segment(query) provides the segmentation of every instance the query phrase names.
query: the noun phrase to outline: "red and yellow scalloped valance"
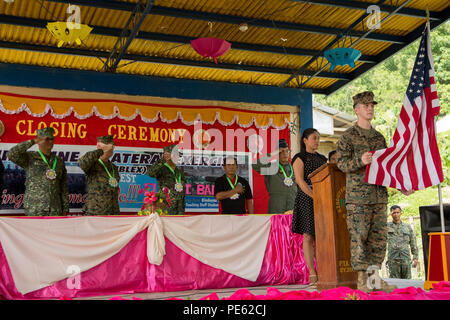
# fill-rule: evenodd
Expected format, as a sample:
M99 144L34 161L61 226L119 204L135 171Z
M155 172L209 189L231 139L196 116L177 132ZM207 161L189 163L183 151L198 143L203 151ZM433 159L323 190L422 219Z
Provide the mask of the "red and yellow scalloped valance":
M36 117L41 117L49 113L55 118L62 119L72 114L79 119L85 119L95 115L103 119L112 119L116 118L127 120L133 120L139 115L144 122L151 123L159 120L170 123L180 120L185 124L192 125L196 121L212 124L217 121L221 124L226 126L236 123L243 127L248 127L254 124L259 128L265 129L271 127L283 130L290 122L290 112L280 112L250 111L225 107L209 106L194 106L153 104L137 102L131 102L116 100L75 99L55 98L22 95L0 92L0 110L8 114L14 114L25 112Z

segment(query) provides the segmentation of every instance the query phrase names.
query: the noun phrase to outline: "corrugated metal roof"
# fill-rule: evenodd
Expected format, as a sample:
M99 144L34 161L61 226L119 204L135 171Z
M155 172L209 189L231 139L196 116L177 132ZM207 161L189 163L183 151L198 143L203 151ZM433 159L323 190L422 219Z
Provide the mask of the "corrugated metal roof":
M317 93L330 93L413 41L419 36L425 22L425 9L429 6L432 28L449 19L449 0L420 0L386 1L381 4L377 0L342 2L331 1L269 0L229 1L217 0L156 0L140 27L137 35L126 50L115 72L161 77L167 77L299 88L310 88ZM58 42L45 27L47 22L67 20L67 2L56 0L16 0L11 4L0 2L0 63L26 64L50 67L102 71L105 62L114 48L121 32L126 26L133 10L140 1L143 6L147 4L147 0L108 1L92 0L71 0L70 4L79 6L81 13L81 22L95 28L80 46L74 43L57 47ZM218 64L197 54L190 46L190 40L199 37L215 37L224 39L232 44L232 49L218 59ZM353 48L361 51L362 55L353 68L349 66L337 66L332 72L323 56L323 50L329 47L349 46L357 41ZM366 7L372 4L380 4L382 19L406 1L407 5L382 23L381 29L376 29L363 40L358 39L367 31ZM245 33L239 30L239 23L246 23L249 27ZM301 77L290 77L295 73L299 73Z

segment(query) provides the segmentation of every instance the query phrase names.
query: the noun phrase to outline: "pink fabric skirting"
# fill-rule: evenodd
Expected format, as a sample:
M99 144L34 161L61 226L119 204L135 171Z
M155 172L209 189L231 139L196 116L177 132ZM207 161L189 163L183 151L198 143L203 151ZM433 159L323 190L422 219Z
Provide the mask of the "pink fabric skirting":
M59 281L52 285L23 295L17 290L4 252L0 245L0 297L4 299L57 299L61 297L81 297L150 292L164 292L219 288L244 287L266 285L305 284L308 280L308 269L303 258L302 247L302 236L291 232L292 215L273 215L271 219L271 229L260 273L256 281L252 282L226 272L207 265L201 262L182 251L166 238L166 254L161 265L151 265L148 261L146 253L146 230L139 233L117 254L95 267L80 274L78 289L70 289L73 285L73 281L67 279Z

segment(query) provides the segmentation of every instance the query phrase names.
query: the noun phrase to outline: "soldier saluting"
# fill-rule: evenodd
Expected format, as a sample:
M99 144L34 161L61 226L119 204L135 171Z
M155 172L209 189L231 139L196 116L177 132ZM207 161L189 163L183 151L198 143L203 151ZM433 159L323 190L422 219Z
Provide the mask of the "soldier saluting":
M120 215L118 199L119 184L120 176L117 166L110 162L109 159L113 154L115 145L112 134L107 136L97 137L97 150L91 151L86 153L79 159L78 163L80 167L84 172L86 177L87 193L87 200L82 210L87 215Z
M259 173L265 172L261 169L265 167L267 172L264 176L266 188L269 195L267 214L277 214L289 212L292 212L294 205L297 192L297 184L295 180L294 171L289 159L290 151L287 143L284 139L280 139L278 145L278 149L271 154L264 156L257 160L257 163L252 165L253 169ZM269 172L270 168L273 164L267 161L274 155L278 155L278 164L275 172Z
M168 215L183 215L185 212L186 179L184 173L176 164L178 161L178 152L175 151L172 159L172 151L176 146L174 143L173 145L167 146L163 148L163 157L158 162L147 168L147 175L157 179L159 189L166 187L168 188L171 200L171 206L168 210Z
M58 216L69 212L68 184L67 177L67 173L63 159L52 153L54 142L54 129L50 127L37 130L37 137L31 140L22 142L10 149L7 155L10 161L23 168L26 175L24 205L25 215L32 216ZM37 152L26 151L35 144L39 145Z

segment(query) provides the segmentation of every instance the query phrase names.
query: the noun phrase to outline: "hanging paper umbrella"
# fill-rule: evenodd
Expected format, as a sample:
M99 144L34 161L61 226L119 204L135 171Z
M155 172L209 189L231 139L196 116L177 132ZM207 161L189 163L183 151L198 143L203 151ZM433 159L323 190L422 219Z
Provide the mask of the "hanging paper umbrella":
M219 57L226 53L231 47L231 43L227 42L226 40L210 37L208 38L199 38L191 41L191 47L199 54L204 57L213 58L217 65L217 57Z
M335 49L330 49L324 52L326 59L330 62L331 66L330 70L333 71L335 66L339 65L343 66L344 65L348 65L354 68L355 66L355 61L361 56L361 52L355 49L351 48L333 48Z
M55 38L59 40L57 46L60 47L66 42L70 43L75 41L79 46L83 40L86 39L92 30L90 26L83 24L79 24L72 27L66 22L53 22L51 23L47 23L47 28Z

